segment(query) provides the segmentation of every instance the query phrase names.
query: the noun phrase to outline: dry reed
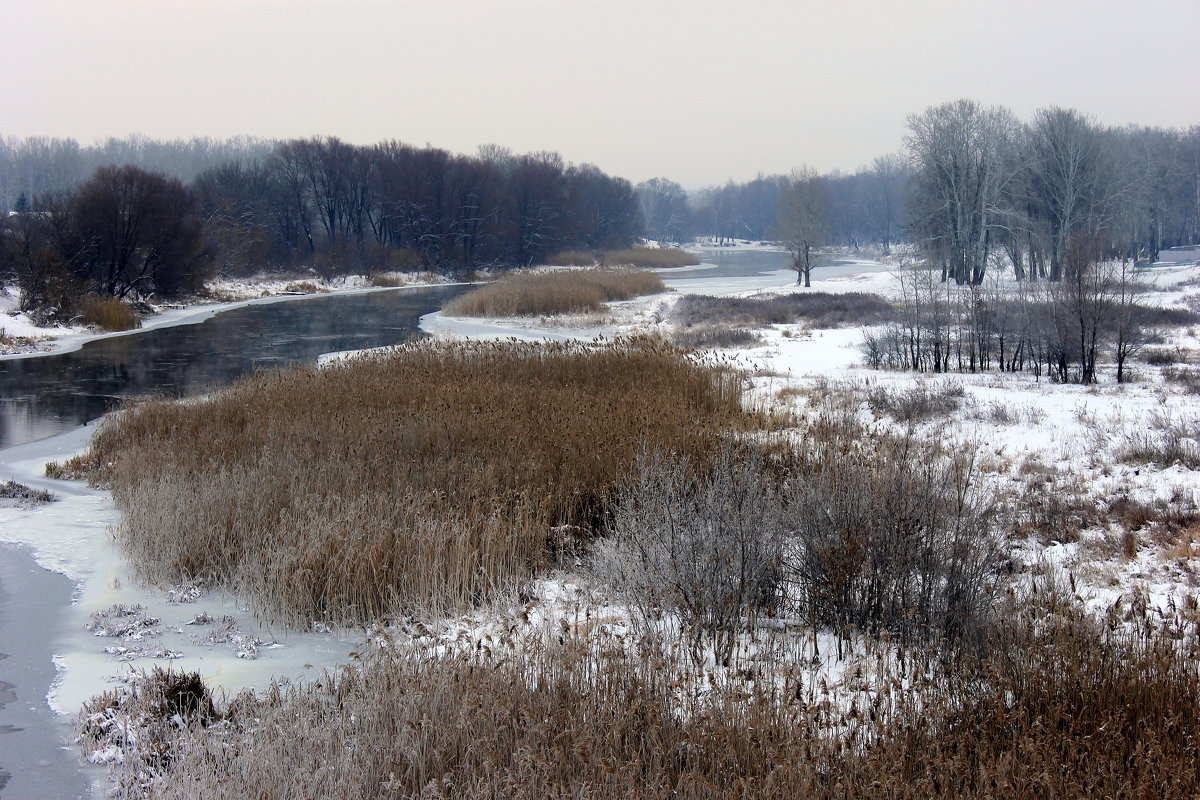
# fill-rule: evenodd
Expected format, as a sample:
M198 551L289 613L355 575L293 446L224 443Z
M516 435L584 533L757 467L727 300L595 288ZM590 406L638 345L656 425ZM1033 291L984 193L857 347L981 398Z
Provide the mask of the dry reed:
M633 247L621 250L611 251L603 256L601 263L607 266L629 266L645 268L676 268L701 264L700 258L689 252L678 248L661 248Z
M107 331L122 331L135 329L140 327L140 321L136 313L128 304L114 297L102 298L96 295L87 295L80 302L81 317L86 324L97 326Z
M993 798L1193 798L1200 789L1200 697L1196 656L1162 633L1117 640L1067 612L1015 621L998 634L991 659L947 661L932 673L912 663L900 677L871 681L846 705L806 702L796 683L746 680L740 686L697 693L680 691L681 673L667 662L630 656L621 648L576 645L504 655L377 654L307 687L274 688L260 696L242 695L221 711L221 723L161 727L164 739L149 750L164 770L145 786L147 796L161 800L309 797L370 798L738 798L868 798L954 800Z
M725 427L746 425L738 377L655 340L624 340L606 345L419 342L323 369L297 369L261 374L211 396L182 403L153 400L136 405L103 421L85 458L70 467L89 467L91 480L108 483L124 516L116 536L144 578L159 583L202 581L231 588L267 617L303 626L315 620L361 624L394 614L451 610L480 601L530 574L579 537L587 538L603 521L611 489L628 472L641 446L669 449L703 461Z
M455 316L505 317L587 312L599 310L605 302L630 299L637 296L661 292L666 289L657 275L629 270L597 269L577 270L573 269L510 275L495 283L481 287L451 300L443 308L444 313Z

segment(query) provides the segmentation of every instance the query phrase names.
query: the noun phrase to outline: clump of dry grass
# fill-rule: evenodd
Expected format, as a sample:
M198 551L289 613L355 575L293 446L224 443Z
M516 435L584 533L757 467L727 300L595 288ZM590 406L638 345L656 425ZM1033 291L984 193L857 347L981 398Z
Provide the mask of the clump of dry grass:
M87 324L97 326L107 331L123 331L139 328L141 323L135 311L128 304L115 297L103 298L96 295L87 295L80 302L80 311L82 320Z
M607 266L629 266L645 268L674 268L701 264L700 259L693 254L678 248L661 248L633 247L627 249L611 251L604 255L601 263Z
M665 291L665 286L657 275L631 270L609 269L587 269L515 274L452 299L443 308L444 313L455 316L504 317L590 312L599 310L605 302L630 299L637 296Z
M596 264L596 258L590 253L582 251L569 250L567 251L560 251L548 257L545 261L546 265L553 266L590 267Z
M110 485L124 517L116 536L143 578L165 585L197 580L230 588L271 618L302 626L318 620L358 624L405 612L449 610L476 603L535 570L602 524L612 488L626 474L641 446L673 450L702 462L724 429L752 423L740 404L740 377L654 340L623 340L605 345L425 341L322 369L293 369L254 376L211 396L179 403L151 399L103 421L86 456L73 466Z
M167 768L144 788L145 796L167 800L267 797L412 798L696 798L828 799L854 797L945 800L1118 797L1193 798L1200 789L1200 686L1195 679L1196 660L1163 633L1130 640L1104 635L1074 616L1038 624L1015 621L996 635L997 650L989 659L948 661L930 672L914 664L896 685L868 685L852 703L807 702L794 677L696 693L678 691L683 675L669 662L633 657L621 649L567 646L490 658L487 654L409 657L381 653L306 687L275 688L259 696L243 695L228 706L223 723L164 729ZM125 769L136 769L137 758L129 753Z

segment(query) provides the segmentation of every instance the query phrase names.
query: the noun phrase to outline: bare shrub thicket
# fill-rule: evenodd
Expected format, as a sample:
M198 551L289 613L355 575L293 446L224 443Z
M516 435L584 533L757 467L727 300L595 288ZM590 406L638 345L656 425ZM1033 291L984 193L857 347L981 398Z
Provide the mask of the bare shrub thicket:
M754 346L761 342L761 337L752 330L728 325L713 324L709 325L699 325L675 330L670 335L671 342L678 346L691 349L714 348L737 348Z
M605 302L630 299L637 296L666 291L660 277L652 273L623 269L587 269L583 270L566 270L510 275L495 283L480 287L449 301L443 309L444 313L454 316L504 317L586 312L599 310Z
M633 247L625 249L611 251L604 254L601 263L610 267L629 266L645 268L673 268L698 265L702 262L694 254L678 248L665 248Z
M683 327L720 323L748 327L760 327L774 324L805 323L813 328L831 328L860 325L878 325L893 318L893 308L887 300L875 294L863 293L841 293L805 292L759 298L751 297L718 297L699 295L686 295L680 298L672 312L672 322Z
M1200 418L1193 416L1179 416L1159 411L1154 411L1141 423L1122 432L1115 450L1115 456L1118 460L1129 463L1154 463L1164 467L1178 463L1190 469L1200 468Z
M710 643L719 662L727 666L739 633L779 602L781 570L786 542L779 481L767 468L760 448L724 443L711 470L697 470L685 460L658 453L641 455L634 476L623 485L613 521L611 539L599 546L595 561L597 576L611 585L648 620L670 611L681 615L689 630L692 656L699 663L706 653L703 645Z
M899 319L879 331L866 331L863 349L865 363L872 368L932 372L1025 371L1062 381L1095 382L1100 364L1114 364L1118 383L1126 380L1128 361L1146 345L1154 328L1195 324L1196 313L1181 308L1163 309L1140 304L1147 285L1129 263L1082 260L1059 281L1029 281L1010 286L991 284L960 286L940 281L938 272L910 264L900 269Z
M959 410L966 397L964 387L960 384L947 382L936 387L929 387L922 384L906 389L890 390L884 387L874 387L867 390L866 400L868 407L877 414L888 415L901 422L917 422L937 417L945 417Z
M522 578L601 524L613 486L627 474L640 447L672 448L702 463L724 428L748 425L752 419L742 410L739 376L691 358L660 341L622 340L608 345L420 342L322 369L293 369L254 376L208 397L177 403L155 400L134 406L102 422L87 456L71 468L90 465L92 479L109 483L123 518L116 536L143 577L162 584L200 581L227 586L268 617L303 626L314 620L367 622L400 612L449 610L479 601Z
M999 572L1007 563L993 503L979 485L973 453L922 443L912 434L897 436L867 431L847 417L819 416L797 444L776 450L769 458L753 450L723 451L709 475L699 477L689 465L660 456L642 459L635 477L625 487L615 514L614 537L600 549L598 578L615 586L649 620L666 611L678 612L693 633L696 653L703 637L714 643L718 659L727 660L736 636L753 628L762 613L801 619L812 629L830 630L838 636L839 648L859 633L891 635L904 644L933 641L979 642L987 635Z
M313 684L242 695L219 710L217 722L161 728L161 739L145 738L158 761L128 751L118 773L154 776L123 796L173 800L309 797L379 800L407 798L582 798L829 800L859 797L923 800L1138 797L1184 800L1200 793L1200 691L1195 650L1162 631L1127 637L1101 633L1065 608L1042 623L1019 618L1001 625L988 659L952 661L932 674L912 663L894 680L871 682L847 705L802 702L797 676L701 692L679 691L691 681L673 662L640 658L616 644L517 651L503 656L376 653ZM1184 641L1195 642L1194 621L1183 626Z

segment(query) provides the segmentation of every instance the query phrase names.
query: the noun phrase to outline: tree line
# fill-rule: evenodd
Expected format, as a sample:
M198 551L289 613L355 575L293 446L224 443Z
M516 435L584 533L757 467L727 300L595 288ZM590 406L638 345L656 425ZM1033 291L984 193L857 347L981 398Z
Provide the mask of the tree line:
M909 117L903 152L878 158L853 174L818 174L804 166L786 175L761 175L745 183L732 182L688 193L678 184L661 177L637 186L647 236L674 243L700 237L777 241L804 239L810 248L831 245L888 248L897 241L912 241L947 280L979 285L991 263L1012 269L1016 277L1062 279L1073 241L1100 242L1099 257L1154 260L1163 248L1200 243L1200 124L1184 130L1136 126L1108 127L1074 109L1051 107L1038 111L1029 122L1020 120L1008 109L961 100L931 107Z
M456 155L434 147L416 147L393 141L359 147L331 136L277 142L264 152L257 143L238 142L214 149L227 158L198 170L189 181L131 164L101 166L82 182L71 182L82 152L57 139L29 186L57 186L34 194L16 193L0 239L0 270L20 283L26 305L66 309L72 297L88 293L123 298L152 294L177 294L197 288L214 271L237 275L272 268L314 266L327 275L356 271L424 269L447 273L539 263L559 249L616 249L630 245L641 232L641 218L632 184L589 165L568 165L557 153L514 154L500 147L483 147L476 156Z

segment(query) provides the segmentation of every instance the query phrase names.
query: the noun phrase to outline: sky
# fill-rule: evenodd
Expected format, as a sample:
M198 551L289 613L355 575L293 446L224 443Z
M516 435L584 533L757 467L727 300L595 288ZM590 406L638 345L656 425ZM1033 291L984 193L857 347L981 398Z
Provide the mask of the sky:
M323 134L366 145L388 138L468 153L489 142L520 152L551 150L636 182L662 175L692 188L810 165L821 171L852 171L902 147L907 115L961 97L1007 106L1023 119L1049 104L1076 108L1104 123L1188 127L1200 123L1199 0L739 0L435 0L0 0L0 135L74 137L82 143L136 132L157 138L248 135L283 138Z

